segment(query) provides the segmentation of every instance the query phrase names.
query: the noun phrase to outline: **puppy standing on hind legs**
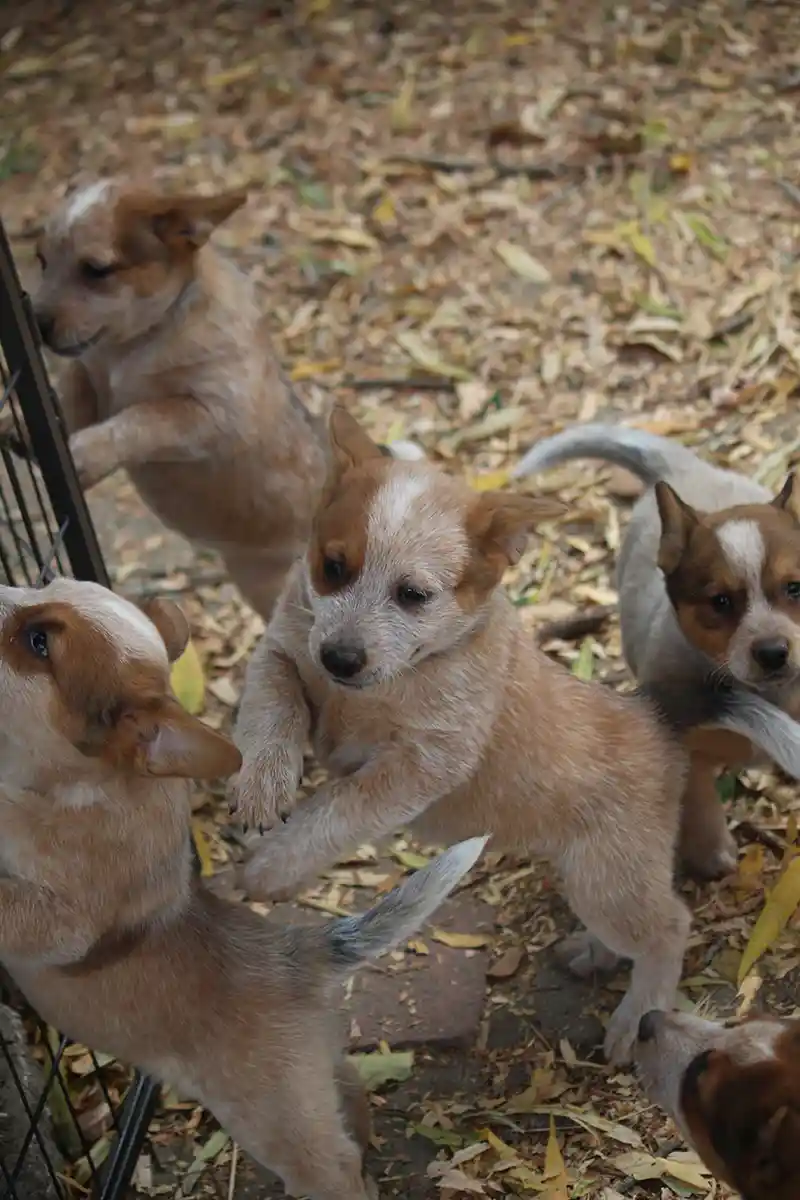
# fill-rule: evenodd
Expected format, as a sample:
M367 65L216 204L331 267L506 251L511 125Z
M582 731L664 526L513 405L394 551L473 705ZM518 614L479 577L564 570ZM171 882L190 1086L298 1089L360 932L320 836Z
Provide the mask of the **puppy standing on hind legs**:
M623 956L634 960L631 988L608 1028L607 1050L612 1057L626 1058L640 1017L659 995L671 1006L680 973L690 916L672 888L672 866L686 756L649 705L577 680L537 650L499 584L505 568L519 556L528 533L564 506L511 493L480 494L428 464L388 460L342 409L330 419L335 465L317 512L307 558L294 569L249 669L236 734L244 755L236 795L240 817L252 825L271 824L292 808L306 737L334 778L267 835L244 870L244 886L253 896L289 892L357 845L410 825L428 843L449 843L489 830L497 846L545 854L562 874L567 894L578 915L603 944L606 966ZM570 955L576 969L586 970L590 945L584 937Z
M363 1089L344 1058L332 1000L336 981L412 935L469 870L483 849L485 837L465 842L430 863L363 915L329 921L319 927L275 927L244 905L215 897L190 871L190 779L231 775L241 760L232 743L183 711L169 691L169 665L184 649L189 631L178 609L164 601L143 611L98 585L59 579L41 590L0 587L0 959L40 1016L72 1038L140 1068L207 1107L251 1156L280 1174L290 1191L317 1200L367 1200L372 1194L362 1171L370 1116Z

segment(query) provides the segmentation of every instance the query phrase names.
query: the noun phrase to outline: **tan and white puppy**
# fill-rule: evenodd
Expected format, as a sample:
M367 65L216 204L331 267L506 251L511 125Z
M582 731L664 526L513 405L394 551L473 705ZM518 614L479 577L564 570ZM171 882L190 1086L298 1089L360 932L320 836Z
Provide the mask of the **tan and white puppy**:
M572 908L608 950L581 934L564 952L574 970L587 973L624 955L634 960L631 988L609 1024L608 1054L623 1059L630 1050L640 1018L654 995L675 996L690 919L672 887L672 864L686 756L647 704L577 680L537 649L500 585L504 569L519 557L530 532L564 506L504 491L479 494L427 463L404 463L385 458L346 411L335 409L330 427L336 465L316 517L307 559L294 568L269 627L249 666L236 736L245 757L235 798L243 821L270 825L293 806L306 737L334 778L263 839L245 871L244 884L253 895L275 895L294 888L355 847L409 825L427 843L445 844L488 830L496 846L545 854L562 875Z
M686 862L700 875L714 877L734 869L738 853L716 794L715 778L721 766L742 766L757 757L756 746L770 754L788 772L800 779L800 727L794 719L800 712L800 486L792 474L777 497L747 477L707 464L682 445L637 429L593 424L567 430L534 446L517 465L515 476L528 475L576 458L596 458L622 465L642 479L649 489L634 507L617 566L623 648L629 667L644 688L669 690L676 704L692 702L698 690L720 689L728 701L717 730L696 730L690 737L691 769L683 806L682 852Z
M480 855L486 840L481 838L453 848L361 916L298 929L268 922L245 906L213 896L190 871L190 778L228 776L241 762L234 744L183 711L169 690L169 664L185 647L188 631L179 610L166 602L152 604L147 614L97 585L60 579L41 590L0 587L0 960L41 1016L72 1038L141 1068L206 1106L250 1155L282 1176L289 1192L319 1200L366 1200L372 1194L363 1174L363 1156L369 1136L369 1106L357 1077L344 1058L334 1003L337 980L415 932Z
M37 247L43 276L32 301L42 338L52 352L70 361L61 389L61 403L80 480L86 489L124 466L142 497L167 526L219 553L246 600L267 620L290 566L305 549L312 515L326 472L325 426L305 408L282 373L270 339L262 302L253 283L208 241L215 228L246 202L244 191L210 196L164 194L120 180L101 180L66 197L49 219ZM411 453L406 443L393 452Z
M745 1200L796 1200L800 1194L800 1021L758 1017L730 1027L689 1014L658 1012L647 1014L641 1021L635 1056L641 1080L649 1099L663 1107L715 1176L738 1190Z

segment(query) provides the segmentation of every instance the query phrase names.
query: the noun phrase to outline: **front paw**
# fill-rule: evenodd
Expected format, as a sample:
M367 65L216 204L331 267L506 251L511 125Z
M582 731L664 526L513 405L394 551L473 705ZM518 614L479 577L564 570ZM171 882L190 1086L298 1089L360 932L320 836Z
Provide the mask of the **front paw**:
M80 485L84 491L89 489L112 473L119 465L115 447L112 438L107 431L98 427L90 427L79 432L70 439L70 449Z
M246 756L231 792L231 811L245 828L256 828L262 831L282 822L290 812L294 804L298 786L302 778L303 760L302 752L292 748L280 748L252 756Z

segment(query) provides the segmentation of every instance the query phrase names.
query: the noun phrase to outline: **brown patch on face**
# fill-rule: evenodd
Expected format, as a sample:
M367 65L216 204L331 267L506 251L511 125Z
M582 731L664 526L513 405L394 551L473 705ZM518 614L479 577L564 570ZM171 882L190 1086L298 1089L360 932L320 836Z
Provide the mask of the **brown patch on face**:
M456 599L469 612L484 602L492 590L499 584L506 569L518 561L525 549L529 535L543 522L564 515L567 507L559 502L545 498L537 498L511 492L488 491L479 495L466 510L465 530L470 550L469 558L456 589Z
M108 634L64 601L28 606L6 622L0 634L0 653L11 668L22 677L48 677L52 682L49 717L53 728L86 757L102 759L114 768L143 774L196 778L218 778L234 773L242 760L232 743L184 711L170 693L167 669L158 663L120 655Z
M328 595L340 590L357 578L363 567L366 550L369 513L376 493L386 479L393 460L386 457L354 418L340 405L333 407L329 420L330 458L328 478L315 515L309 549L310 577L318 595Z
M682 1088L681 1105L695 1148L709 1169L720 1179L738 1189L746 1200L796 1200L800 1191L800 1022L791 1022L776 1044L774 1058L744 1066L737 1064L726 1050L713 1050L698 1057L686 1071Z

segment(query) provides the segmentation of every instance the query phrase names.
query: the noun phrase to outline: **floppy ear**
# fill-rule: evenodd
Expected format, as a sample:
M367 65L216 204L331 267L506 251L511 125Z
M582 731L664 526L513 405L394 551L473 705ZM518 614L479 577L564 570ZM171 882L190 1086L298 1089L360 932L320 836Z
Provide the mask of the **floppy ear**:
M134 205L134 210L147 219L154 234L170 250L183 253L196 251L207 242L214 229L247 201L247 191L239 190L211 196L185 195L170 197L145 197Z
M486 491L479 496L468 512L466 526L469 539L476 551L497 568L500 574L510 565L518 562L524 551L528 537L541 523L564 515L568 506L552 499L502 491Z
M169 600L156 598L142 602L140 609L153 623L161 636L166 648L169 662L173 663L181 656L188 643L190 632L188 621L180 608Z
M675 571L682 558L692 531L700 523L696 511L686 504L666 482L660 481L655 484L655 495L661 522L661 538L658 554L658 565L664 574L668 575Z
M793 517L796 522L800 523L800 487L797 482L795 472L791 471L788 475L781 491L771 502L774 507L785 510Z
M337 404L332 408L328 425L333 467L336 473L341 475L372 459L384 459L383 453L353 416L342 406Z
M110 749L112 756L139 774L161 777L177 777L203 780L225 778L239 770L242 761L240 752L230 740L189 714L172 697L165 697L154 710L132 710L120 716Z

